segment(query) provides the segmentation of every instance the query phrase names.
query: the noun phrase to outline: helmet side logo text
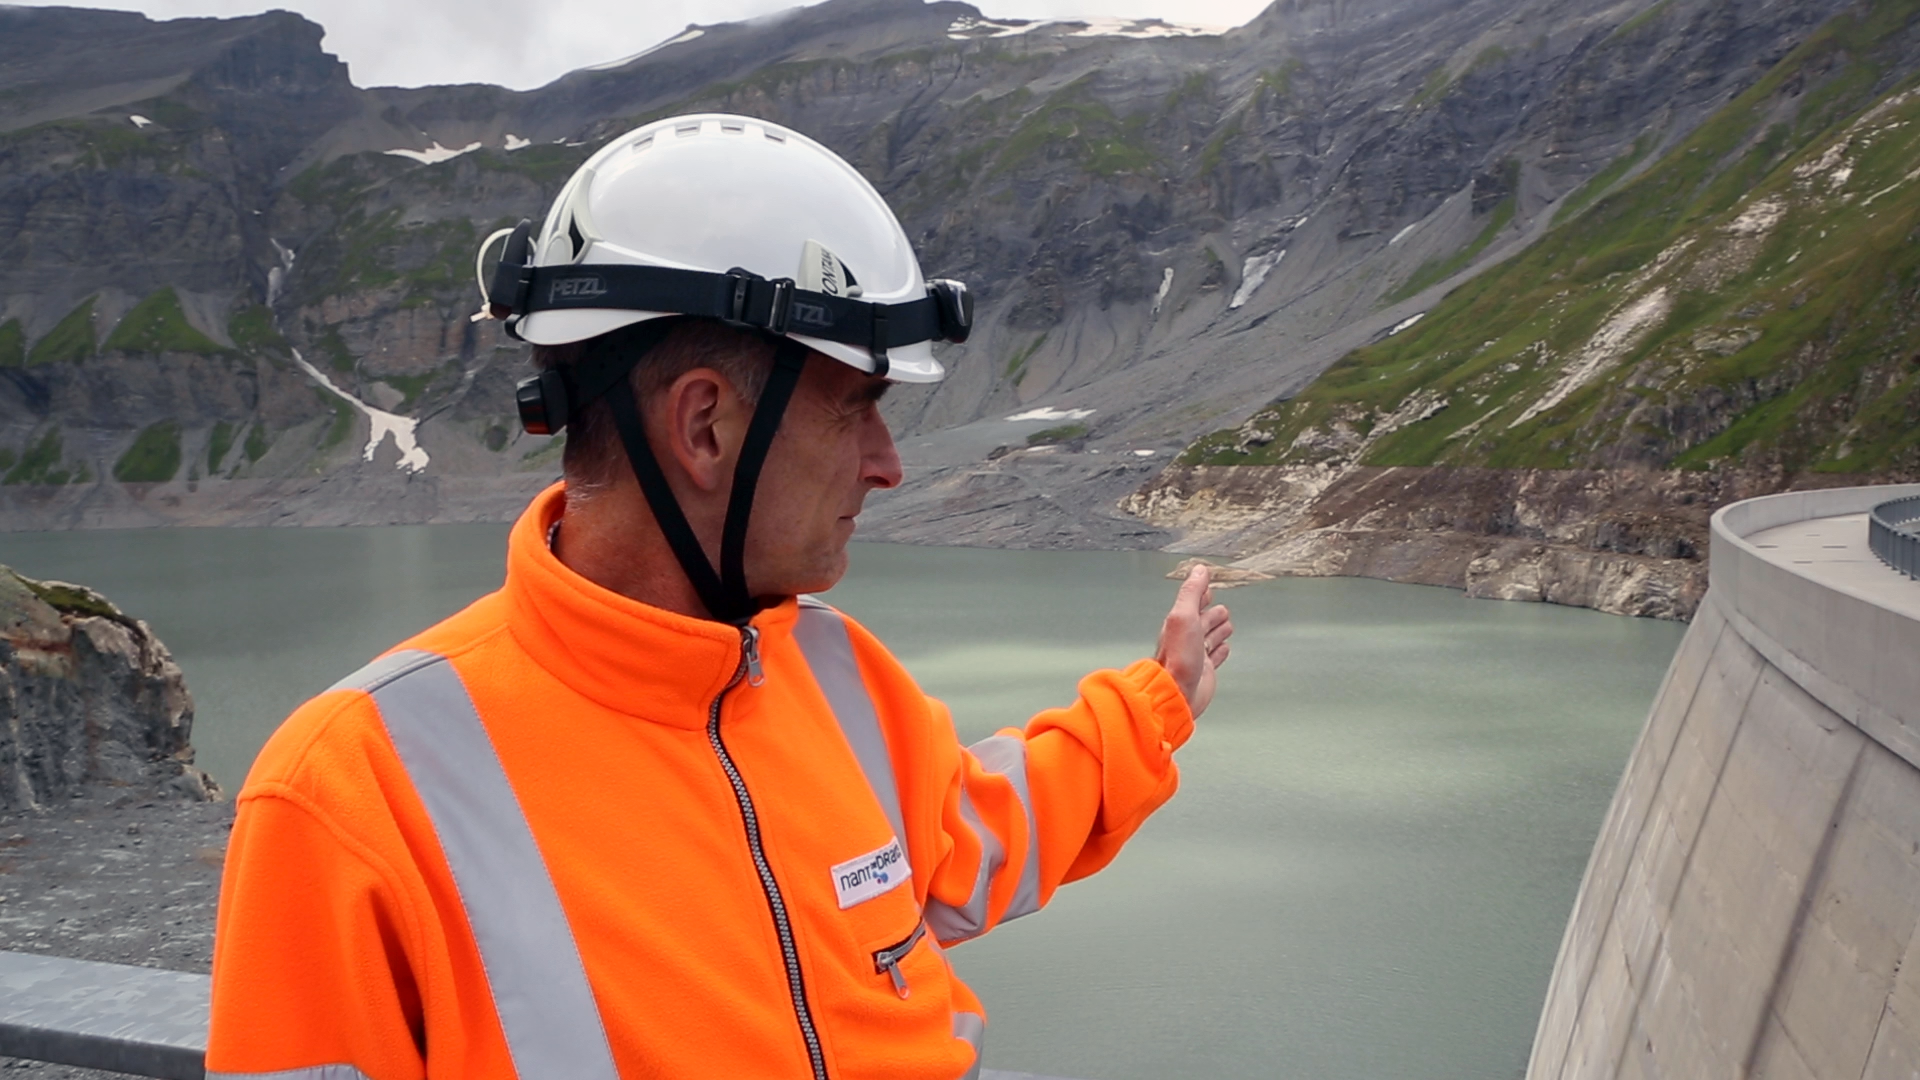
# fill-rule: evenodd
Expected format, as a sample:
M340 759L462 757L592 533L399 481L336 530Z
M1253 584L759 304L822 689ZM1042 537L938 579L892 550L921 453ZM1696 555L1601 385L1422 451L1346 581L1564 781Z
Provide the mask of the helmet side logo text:
M800 289L835 297L859 296L854 276L836 254L817 241L809 240L803 244L799 272L795 282Z
M795 300L790 303L788 314L789 324L798 324L820 329L830 329L835 323L833 315L825 306L800 300Z
M555 278L550 284L548 302L552 304L564 301L579 301L595 299L606 295L608 291L604 278L596 275L581 275Z

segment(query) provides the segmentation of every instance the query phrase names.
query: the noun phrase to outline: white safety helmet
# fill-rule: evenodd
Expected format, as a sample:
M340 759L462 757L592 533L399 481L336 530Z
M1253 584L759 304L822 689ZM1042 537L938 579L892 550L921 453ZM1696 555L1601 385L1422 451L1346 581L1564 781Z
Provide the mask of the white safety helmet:
M855 169L825 147L778 124L741 116L701 113L655 121L612 140L577 170L559 194L537 235L511 236L491 288L481 280L488 308L514 335L534 344L551 345L586 340L635 323L675 315L713 316L783 334L850 366L900 382L935 383L945 375L930 346L933 340L964 341L970 326L971 302L962 284L925 281L908 238L882 197ZM651 276L612 268L656 268L683 273ZM484 255L507 229L481 247Z
M944 377L930 343L967 340L972 320L972 298L958 281L925 281L907 237L881 196L849 164L810 139L764 120L705 113L657 121L612 140L577 170L559 194L537 235L528 221L488 238L477 257L484 307L474 318L504 319L508 333L538 345L588 342L580 357L521 382L515 396L524 428L534 434L556 434L603 395L653 517L711 618L744 626L765 601L749 588L743 563L748 524L762 467L808 358L817 353L866 373L903 382L932 383ZM633 394L608 392L625 384L634 365L672 331L674 317L708 318L777 336L772 366L739 449L716 567L686 517L650 447ZM507 241L488 281L486 254L502 236Z

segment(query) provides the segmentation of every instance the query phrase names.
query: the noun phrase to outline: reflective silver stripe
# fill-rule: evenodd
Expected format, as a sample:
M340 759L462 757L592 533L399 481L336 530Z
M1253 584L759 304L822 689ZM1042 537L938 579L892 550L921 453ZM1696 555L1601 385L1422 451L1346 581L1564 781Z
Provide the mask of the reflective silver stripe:
M566 916L537 845L484 726L456 671L442 656L405 651L385 658L340 684L371 694L393 745L432 822L465 908L516 1072L524 1079L618 1080L606 1034Z
M1025 813L1029 840L1020 879L1009 907L1001 918L1001 922L1031 914L1040 908L1039 839L1028 785L1025 742L1019 738L1001 735L990 737L974 744L968 749L987 771L1006 776L1012 785Z
M843 615L812 596L801 596L794 636L868 782L903 845L907 839L892 762L876 711L859 671ZM982 848L982 859L972 894L959 908L930 899L924 914L938 941L951 943L977 936L986 928L991 884L1005 863L1005 850L998 837L982 823L970 797L962 790L962 820L976 833ZM1030 914L1040 907L1038 839L1027 780L1024 741L1008 736L992 736L969 749L987 770L1009 778L1028 821L1029 849L1013 899L1001 921Z
M843 616L812 596L801 596L794 636L867 780L904 848L908 843L891 757L872 702L860 673Z
M924 912L927 923L941 943L952 944L977 936L985 931L992 881L1005 863L1005 851L998 838L981 820L969 794L962 788L960 810L964 822L974 832L982 847L981 859L972 892L964 904L956 908L930 896Z
M278 1072L207 1072L207 1080L372 1080L364 1072L349 1065L312 1065L306 1068L283 1068Z
M957 1012L952 1015L952 1034L954 1038L964 1040L974 1048L974 1060L968 1071L962 1075L961 1080L977 1080L981 1073L986 1022L984 1017L978 1014L966 1012Z

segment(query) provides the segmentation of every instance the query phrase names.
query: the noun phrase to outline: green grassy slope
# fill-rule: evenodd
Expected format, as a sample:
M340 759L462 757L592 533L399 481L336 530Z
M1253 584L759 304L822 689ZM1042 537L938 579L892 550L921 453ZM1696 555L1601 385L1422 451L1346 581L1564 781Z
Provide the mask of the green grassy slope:
M1830 23L1753 87L1624 188L1573 214L1528 251L1452 293L1414 326L1344 358L1293 400L1274 403L1239 429L1210 435L1187 449L1185 463L1431 465L1554 468L1739 466L1889 475L1920 475L1920 92L1914 79L1889 89L1920 18L1920 0L1878 0Z

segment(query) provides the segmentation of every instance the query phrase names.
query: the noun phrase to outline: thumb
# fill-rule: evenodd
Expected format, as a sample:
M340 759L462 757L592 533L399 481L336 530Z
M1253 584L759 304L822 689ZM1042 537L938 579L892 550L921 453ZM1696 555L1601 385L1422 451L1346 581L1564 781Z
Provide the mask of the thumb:
M1197 563L1190 571L1177 592L1174 608L1197 616L1202 610L1211 579L1211 566L1205 563Z

